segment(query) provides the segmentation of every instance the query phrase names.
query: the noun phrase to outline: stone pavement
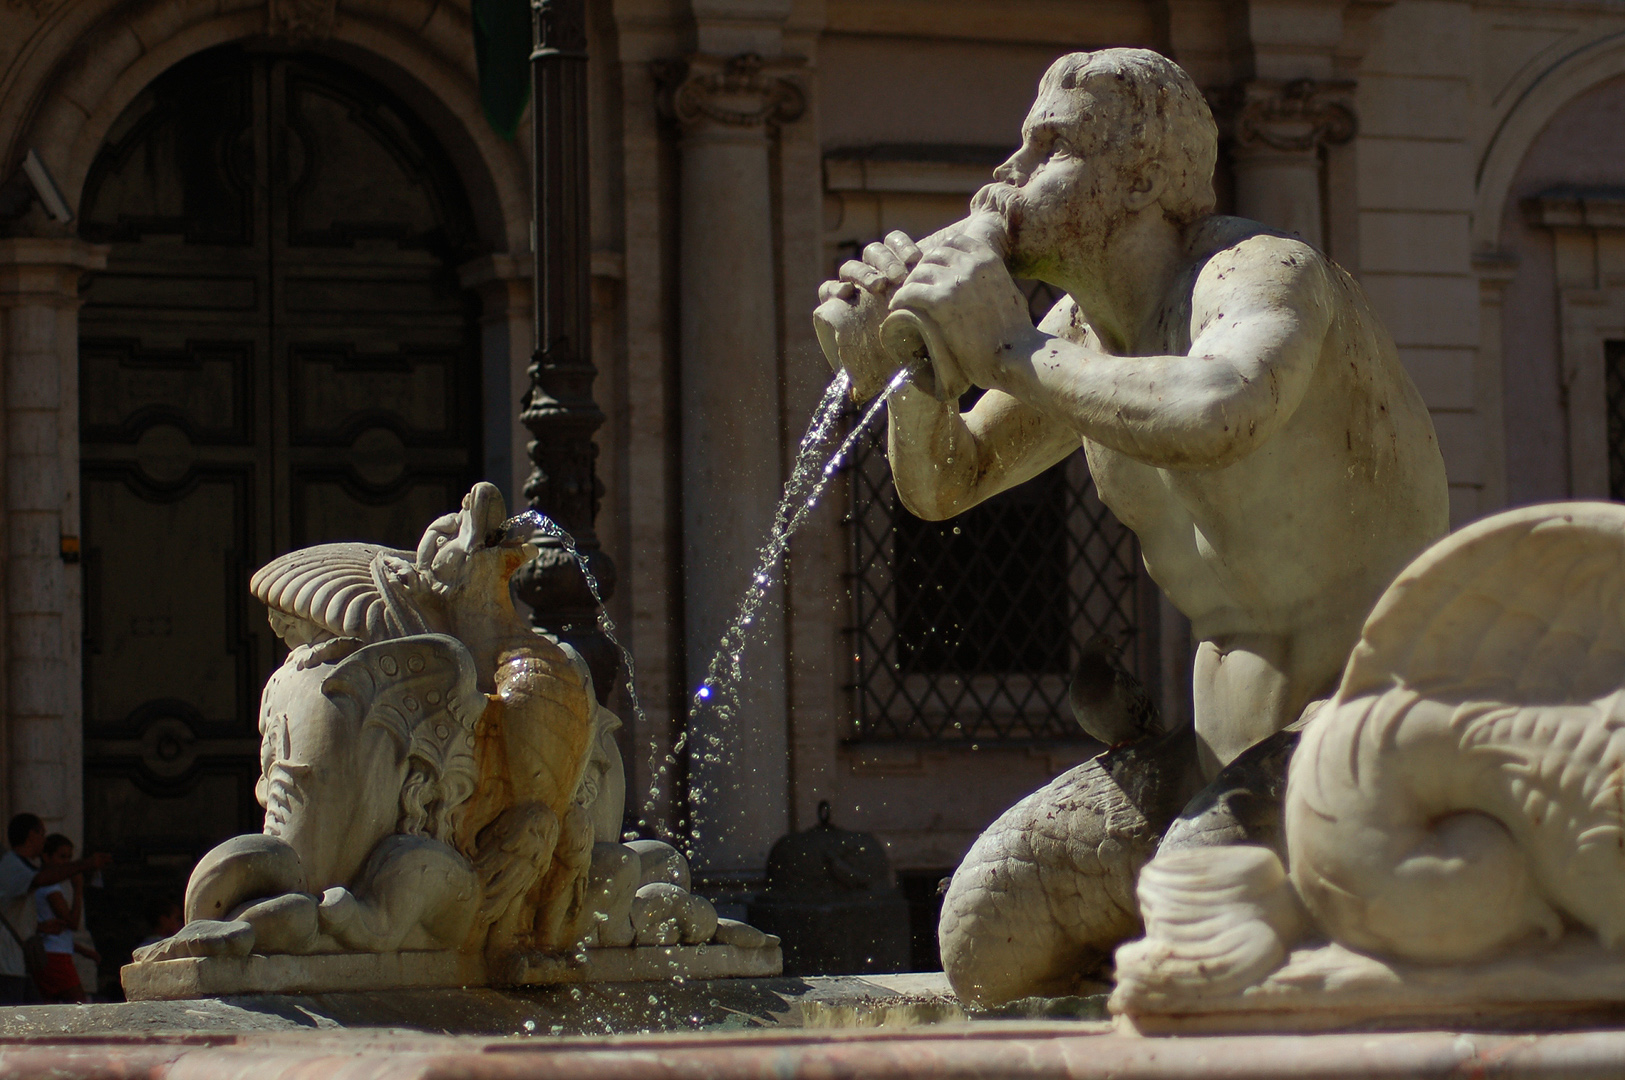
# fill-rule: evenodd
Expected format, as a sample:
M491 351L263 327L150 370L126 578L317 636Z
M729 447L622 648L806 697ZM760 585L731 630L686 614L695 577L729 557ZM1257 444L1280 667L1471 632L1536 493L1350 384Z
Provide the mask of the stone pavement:
M530 1037L490 1038L381 1031L324 1031L0 1041L0 1074L12 1079L82 1077L104 1080L474 1080L609 1080L658 1077L662 1080L792 1080L839 1077L885 1080L909 1077L1113 1078L1120 1080L1234 1080L1486 1077L1551 1080L1597 1080L1625 1075L1625 1032L1582 1032L1537 1036L1473 1035L1433 1032L1392 1035L1263 1036L1157 1039L1113 1035L1101 1023L998 1021L892 1030L713 1032L608 1037L599 1039Z

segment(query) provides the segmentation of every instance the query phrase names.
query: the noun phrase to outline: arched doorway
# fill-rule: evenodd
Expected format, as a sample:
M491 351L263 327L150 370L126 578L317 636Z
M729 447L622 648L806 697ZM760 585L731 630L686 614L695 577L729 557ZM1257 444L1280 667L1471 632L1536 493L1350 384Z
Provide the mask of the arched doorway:
M479 471L479 363L475 300L459 288L452 268L469 255L473 236L468 200L444 151L405 106L375 81L325 58L294 52L230 46L193 56L156 79L115 123L87 179L81 210L83 236L113 246L107 270L91 282L79 325L84 595L85 844L119 852L125 893L179 888L195 857L224 836L257 828L257 695L276 657L273 637L246 587L251 570L291 547L363 537L412 548L424 523L454 506Z

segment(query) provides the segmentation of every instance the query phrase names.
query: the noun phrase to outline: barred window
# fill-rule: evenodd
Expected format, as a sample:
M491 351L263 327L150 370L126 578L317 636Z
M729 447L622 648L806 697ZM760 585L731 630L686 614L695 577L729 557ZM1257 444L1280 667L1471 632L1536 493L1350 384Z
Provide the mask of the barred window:
M1625 341L1615 340L1604 342L1605 378L1605 390L1607 418L1609 497L1617 501L1625 501Z
M1111 633L1123 646L1123 661L1152 689L1157 666L1156 595L1142 568L1136 539L1097 498L1081 450L1034 479L945 522L925 522L905 510L896 495L885 453L885 424L878 421L851 461L855 720L854 739L956 742L1082 740L1066 696L1082 645L1097 631ZM1040 283L1023 283L1038 319L1058 295ZM961 402L968 409L977 391Z

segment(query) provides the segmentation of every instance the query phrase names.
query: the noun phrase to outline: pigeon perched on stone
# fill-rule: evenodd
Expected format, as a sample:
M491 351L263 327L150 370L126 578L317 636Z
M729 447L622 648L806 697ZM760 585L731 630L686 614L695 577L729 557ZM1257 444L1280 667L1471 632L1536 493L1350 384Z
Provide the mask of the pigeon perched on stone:
M1121 746L1160 734L1162 729L1157 709L1141 684L1121 663L1119 646L1109 634L1096 633L1085 644L1069 691L1069 700L1076 719L1087 734L1110 747Z

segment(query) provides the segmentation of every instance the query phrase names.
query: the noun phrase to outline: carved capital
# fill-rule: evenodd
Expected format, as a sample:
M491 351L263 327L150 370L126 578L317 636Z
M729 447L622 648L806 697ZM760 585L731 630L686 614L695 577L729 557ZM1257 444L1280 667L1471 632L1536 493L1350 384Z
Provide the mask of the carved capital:
M727 59L698 54L685 61L663 62L655 67L656 78L661 87L662 110L687 128L707 121L731 127L771 126L799 119L806 109L805 93L799 83L783 74L800 66L800 59L769 62L754 53L747 53Z
M1287 82L1272 80L1252 80L1213 94L1210 100L1222 129L1238 149L1266 148L1286 152L1312 152L1324 146L1342 145L1353 139L1358 127L1352 104L1353 82L1300 79Z
M321 41L331 37L336 19L337 0L270 0L268 12L268 33L273 37L285 38L297 42Z
M587 47L585 3L581 0L531 0L534 16L534 38L533 59L554 55L585 58Z

